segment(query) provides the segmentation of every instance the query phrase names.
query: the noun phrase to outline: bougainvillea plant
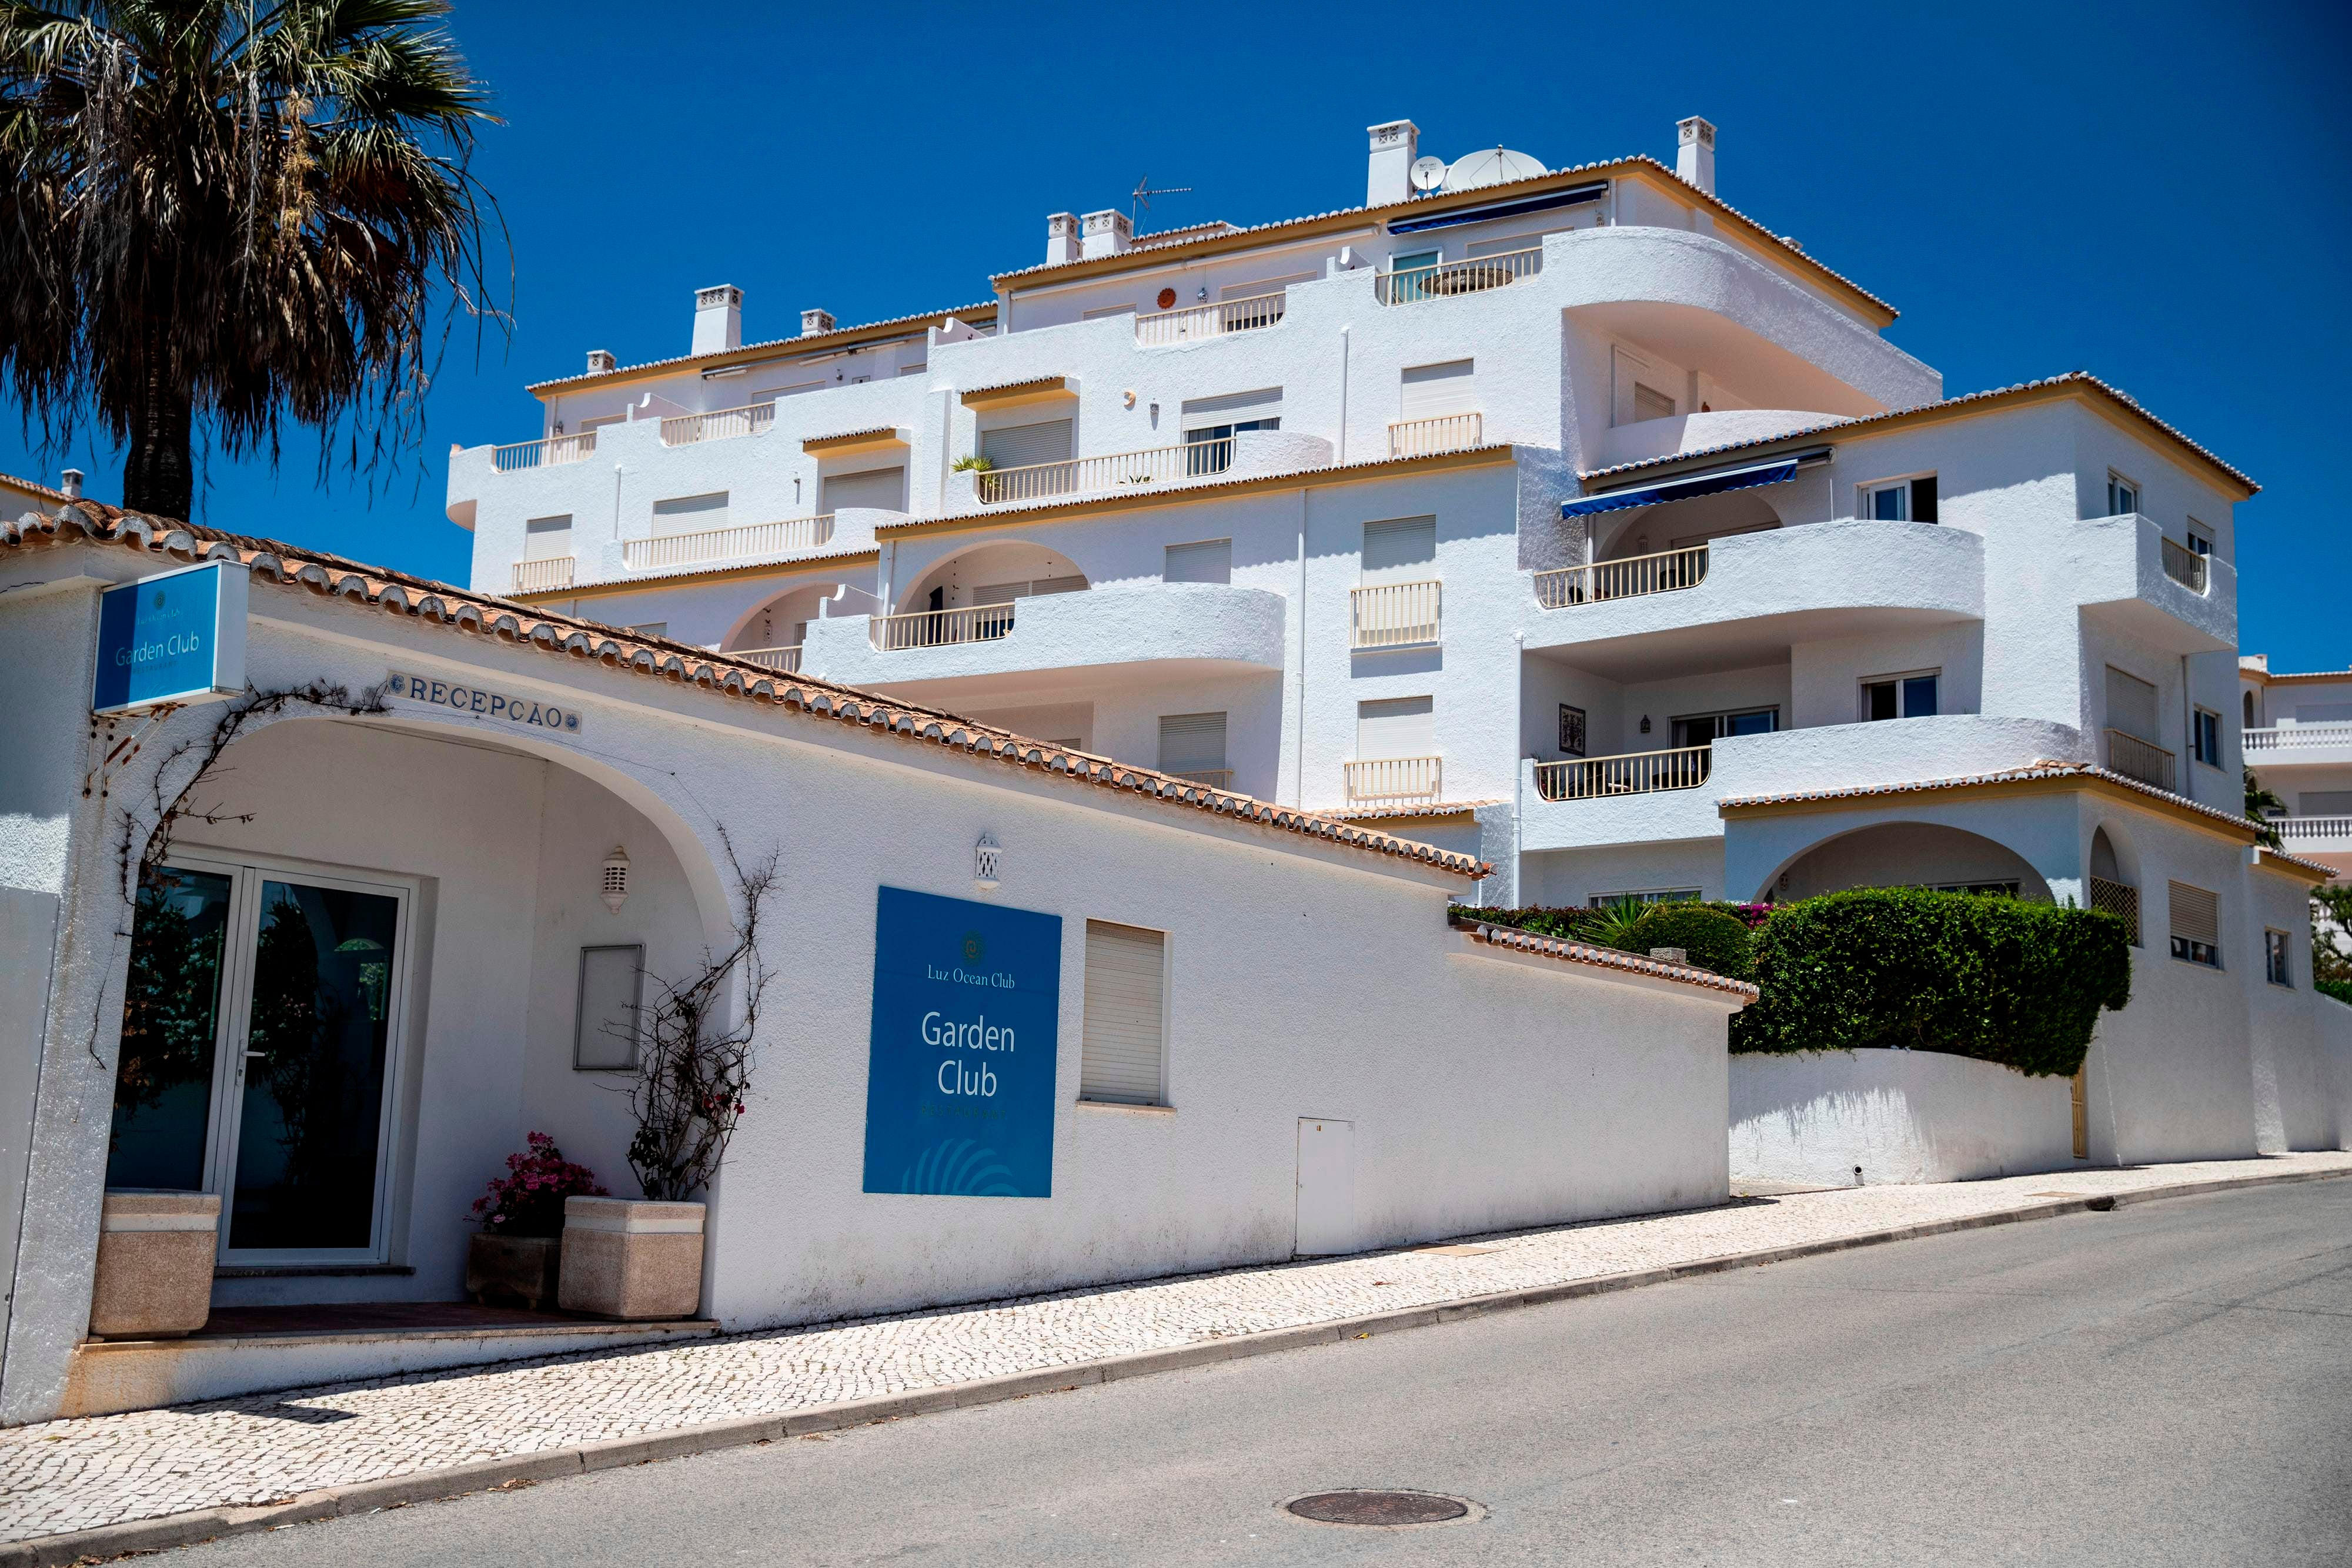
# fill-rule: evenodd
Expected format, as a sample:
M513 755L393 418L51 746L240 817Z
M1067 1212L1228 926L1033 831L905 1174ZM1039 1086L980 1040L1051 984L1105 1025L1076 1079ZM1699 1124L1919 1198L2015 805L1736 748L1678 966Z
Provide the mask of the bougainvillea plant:
M471 1210L486 1233L522 1237L556 1237L563 1231L564 1198L573 1196L598 1197L610 1196L588 1168L564 1159L551 1134L533 1131L528 1136L528 1152L507 1156L508 1176L491 1180L484 1196L475 1201Z

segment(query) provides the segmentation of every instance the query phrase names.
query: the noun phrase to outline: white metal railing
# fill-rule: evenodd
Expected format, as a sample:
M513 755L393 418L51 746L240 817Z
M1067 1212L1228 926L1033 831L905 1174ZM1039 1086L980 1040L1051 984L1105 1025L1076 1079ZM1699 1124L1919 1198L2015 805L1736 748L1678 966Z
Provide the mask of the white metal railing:
M1278 293L1194 306L1134 317L1135 340L1138 346L1161 346L1269 327L1282 320L1286 308L1286 295Z
M660 442L667 447L761 434L772 427L776 412L773 402L665 418L660 423Z
M1421 645L1440 642L1442 584L1434 580L1363 586L1351 591L1351 648L1359 650Z
M1171 770L1171 776L1186 781L1218 789L1230 789L1234 771L1230 768L1210 769Z
M1534 769L1539 796L1548 800L1575 800L1698 788L1706 782L1711 770L1711 746L1697 746L1538 764Z
M801 668L802 645L733 650L730 655L739 660L787 674L798 674Z
M2352 816L2289 816L2272 819L2272 824L2284 841L2352 838Z
M2321 746L2352 746L2352 724L2312 724L2242 730L2243 749L2250 752Z
M1436 800L1442 794L1442 758L1433 756L1358 760L1343 763L1345 796L1349 803L1365 802Z
M1391 457L1410 457L1468 449L1482 444L1482 414L1473 412L1390 423L1389 431Z
M597 435L593 430L577 434L553 436L536 441L493 446L494 468L499 472L510 472L564 465L583 460L594 452Z
M2162 569L2168 577L2196 593L2204 594L2209 581L2209 557L2179 544L2168 537L2160 538Z
M513 563L513 591L519 593L537 592L569 588L574 583L575 558L570 556L520 559Z
M1709 567L1709 546L1703 545L1533 573L1534 591L1541 608L1555 609L1696 587L1705 580Z
M935 610L871 617L869 632L872 644L878 651L888 652L1000 639L1008 635L1014 626L1014 603Z
M1158 485L1223 473L1232 465L1235 443L1231 436L1208 441L1050 463L975 471L974 493L983 504L1022 503L1129 487Z
M659 535L623 542L625 566L633 570L661 570L730 559L776 555L817 548L832 540L834 527L833 514L821 514L814 517L685 533Z
M1376 298L1384 306L1470 294L1501 287L1537 275L1541 269L1542 249L1538 246L1438 265L1374 274Z
M2175 754L2131 734L2111 727L2105 731L2108 743L2108 766L2116 772L2168 791L2175 789Z
M2092 875L2088 878L2089 907L2115 914L2126 922L2129 944L2136 946L2140 945L2138 889L2133 885Z

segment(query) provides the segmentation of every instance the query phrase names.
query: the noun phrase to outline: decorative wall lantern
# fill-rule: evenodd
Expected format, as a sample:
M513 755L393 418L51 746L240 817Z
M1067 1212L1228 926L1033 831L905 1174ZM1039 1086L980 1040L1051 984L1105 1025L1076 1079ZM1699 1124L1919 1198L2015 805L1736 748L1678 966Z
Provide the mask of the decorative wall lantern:
M603 901L611 913L618 914L628 896L629 859L624 848L616 845L603 861L600 892Z
M1639 727L1639 732L1643 735L1649 735L1652 731L1652 725L1650 717L1645 715L1641 717Z
M975 845L975 864L974 876L976 884L982 891L993 891L998 887L1002 849L992 834L983 832Z

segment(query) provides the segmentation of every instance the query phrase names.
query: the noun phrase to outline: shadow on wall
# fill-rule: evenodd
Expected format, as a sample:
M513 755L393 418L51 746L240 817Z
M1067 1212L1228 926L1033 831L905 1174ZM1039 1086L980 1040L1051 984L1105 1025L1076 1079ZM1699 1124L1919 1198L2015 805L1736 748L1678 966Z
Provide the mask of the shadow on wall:
M1767 1180L1824 1186L1853 1186L1858 1166L1863 1186L1968 1180L2074 1167L2070 1082L2063 1078L2030 1078L1998 1064L1936 1052L1871 1049L1847 1052L1733 1056L1730 1066L1730 1167L1733 1180Z

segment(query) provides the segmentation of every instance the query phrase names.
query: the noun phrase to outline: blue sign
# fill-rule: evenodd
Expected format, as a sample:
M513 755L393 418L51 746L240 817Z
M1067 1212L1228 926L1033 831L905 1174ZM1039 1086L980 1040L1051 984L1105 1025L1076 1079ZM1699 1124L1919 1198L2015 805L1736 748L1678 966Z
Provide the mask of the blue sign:
M878 891L863 1190L867 1193L1029 1197L1051 1197L1062 928L1061 917L882 886Z
M99 643L91 708L100 714L209 699L245 689L244 653L249 577L244 565L215 561L144 578L107 589L100 595Z

